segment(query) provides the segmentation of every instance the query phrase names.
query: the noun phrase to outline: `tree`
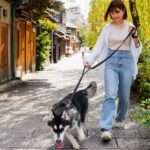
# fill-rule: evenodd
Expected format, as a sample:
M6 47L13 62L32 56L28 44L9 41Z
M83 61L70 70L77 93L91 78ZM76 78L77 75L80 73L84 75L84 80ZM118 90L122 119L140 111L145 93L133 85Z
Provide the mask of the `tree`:
M86 41L88 46L91 47L93 47L94 46L98 36L100 33L105 23L104 18L104 14L106 11L107 7L109 3L109 1L107 0L92 0L90 4L91 6L90 8L88 20L89 24L87 28L87 32L85 32Z
M29 0L29 2L24 4L24 8L23 9L28 12L32 15L32 19L36 21L39 20L44 13L44 11L48 8L53 9L58 11L62 11L64 7L63 6L64 3L60 1L46 0Z

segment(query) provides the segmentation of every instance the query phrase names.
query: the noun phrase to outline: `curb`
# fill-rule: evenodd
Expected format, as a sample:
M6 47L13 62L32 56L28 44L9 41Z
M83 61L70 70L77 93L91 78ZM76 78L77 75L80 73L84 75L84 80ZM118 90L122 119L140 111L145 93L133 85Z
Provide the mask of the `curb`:
M0 93L6 92L8 90L12 88L12 87L22 83L24 82L20 79L16 80L13 80L8 82L1 85L0 86Z

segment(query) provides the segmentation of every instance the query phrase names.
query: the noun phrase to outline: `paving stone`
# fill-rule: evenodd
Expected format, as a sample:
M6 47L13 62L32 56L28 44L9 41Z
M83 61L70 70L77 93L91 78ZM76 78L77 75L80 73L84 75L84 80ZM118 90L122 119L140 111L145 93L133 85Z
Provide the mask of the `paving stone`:
M124 148L137 149L135 148L140 149L146 149L146 148L150 149L150 139L146 139L134 138L122 138L120 139L121 138L117 139L118 147L120 148Z
M125 130L121 129L113 129L114 137L117 138L123 138L128 137L137 138L141 137L138 130L127 130L123 129Z
M91 125L86 126L83 128L84 130L85 135L89 138L90 137L97 136L95 137L100 137L100 133L101 133L99 128L98 125L93 124L93 126ZM112 138L115 138L114 135L113 131L112 134Z
M47 148L53 145L53 139L48 138L43 136L42 134L41 136L40 136L36 138L31 138L33 139L29 138L8 138L4 141L0 141L0 147L13 148Z
M9 130L3 130L1 133L3 139L10 138L19 137L17 138L21 137L22 139L22 137L25 138L30 137L34 134L35 130L35 129L30 130L26 130L18 129L20 130L16 129L13 129Z
M5 138L5 139L0 141L0 147L5 148L21 147L25 147L24 146L26 147L28 145L30 145L29 138L27 143L27 141L25 141L25 138ZM25 145L26 142L26 146Z
M143 148L145 149L141 148L143 149L139 148L135 148L133 149L127 149L130 150L150 150L149 148L147 149ZM122 149L121 148L121 150L122 150Z
M99 137L93 136L88 138L84 141L82 142L81 143L81 148L93 149L102 148L115 148L113 149L117 148L116 142L113 138L111 141L107 142L102 142Z
M53 138L53 134L49 126L49 129L43 129L45 128L38 130L40 129L36 129L32 136L33 137L37 137L41 135L47 135L51 138Z
M1 122L5 123L10 122L16 122L23 121L28 119L28 115L24 114L25 115L21 114L17 114L19 115L4 115L1 119L0 117Z
M86 127L84 131L85 135L89 137L94 136L99 136L100 134L100 129L96 128L92 128Z
M96 149L95 148L93 149L85 149L88 150L130 150L128 149L120 149L108 148L104 148L100 147Z
M0 150L11 150L11 148L0 148Z
M49 150L46 148L13 148L10 150Z
M0 131L2 131L6 129L11 129L15 126L16 122L12 122L10 123L6 122L8 123L2 124L0 122Z
M26 120L20 121L17 122L14 127L15 128L20 129L18 128L22 129L26 129L24 130L31 129L33 128L34 130L35 128L38 129L43 129L41 128L45 129L49 129L49 128L46 121L42 121L42 119L46 116L44 115L34 115L32 116L28 116L28 118Z
M45 148L13 148L10 150L48 150Z
M138 123L133 121L131 117L130 117L132 121L129 121L128 124L125 124L125 128L127 129L131 129L144 130L146 130L144 129L148 130L150 129L146 129L144 126Z
M150 139L150 129L148 130L149 129L145 130L139 130L140 134L142 138Z
M96 116L92 118L90 117L88 117L87 120L89 123L97 123L98 125L99 121L99 116Z

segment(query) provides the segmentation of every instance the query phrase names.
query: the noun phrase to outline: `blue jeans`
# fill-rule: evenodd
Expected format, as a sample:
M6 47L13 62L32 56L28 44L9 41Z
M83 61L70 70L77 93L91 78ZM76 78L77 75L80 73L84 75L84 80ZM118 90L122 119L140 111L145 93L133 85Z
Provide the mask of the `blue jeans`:
M114 119L118 122L123 122L126 116L128 105L129 100L130 96L130 91L131 85L133 81L134 68L134 64L133 57L131 51L117 51L112 57L105 62L105 95L103 103L102 110L100 118L100 128L104 128L110 130L112 130L113 123ZM115 102L118 95L118 99L119 97L117 112L116 109ZM108 50L108 52L107 56L109 56L111 53L112 55L113 50Z

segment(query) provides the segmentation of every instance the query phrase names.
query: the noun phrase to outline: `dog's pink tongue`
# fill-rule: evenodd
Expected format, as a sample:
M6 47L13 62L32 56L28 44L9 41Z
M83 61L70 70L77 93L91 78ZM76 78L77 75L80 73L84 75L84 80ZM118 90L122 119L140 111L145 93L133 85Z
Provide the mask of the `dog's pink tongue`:
M56 148L58 149L62 149L64 147L64 143L62 142L60 143L55 143Z

